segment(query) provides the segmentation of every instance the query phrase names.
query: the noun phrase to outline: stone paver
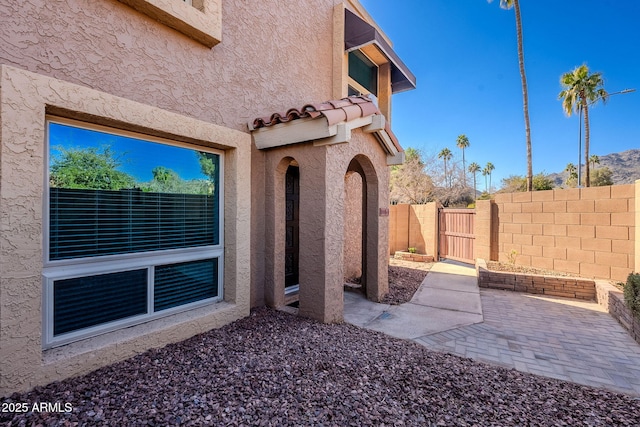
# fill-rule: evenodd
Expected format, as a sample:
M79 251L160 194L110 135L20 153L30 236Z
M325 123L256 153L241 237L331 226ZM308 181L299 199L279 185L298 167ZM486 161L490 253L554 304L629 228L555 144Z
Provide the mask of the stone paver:
M448 261L435 263L410 303L393 306L372 303L360 296L345 295L345 321L394 336L412 340L432 350L449 353L530 373L591 386L600 387L640 396L640 346L598 303L561 298L552 298L509 291L478 289L474 267Z
M484 318L484 322L459 328L454 331L446 331L420 337L415 340L430 349L454 354L486 362L514 368L521 371L598 387L602 387L631 394L640 395L640 347L618 323L595 302L581 302L560 298L544 298L532 295L506 291L481 289L480 293Z

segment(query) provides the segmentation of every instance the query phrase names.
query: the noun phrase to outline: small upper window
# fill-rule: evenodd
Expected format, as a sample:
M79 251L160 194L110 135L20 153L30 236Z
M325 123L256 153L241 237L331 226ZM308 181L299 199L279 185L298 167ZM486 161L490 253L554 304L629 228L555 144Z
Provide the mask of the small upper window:
M356 50L356 51L349 52L348 60L349 64L349 71L350 85L359 92L363 94L372 94L377 96L378 92L378 67L360 51Z

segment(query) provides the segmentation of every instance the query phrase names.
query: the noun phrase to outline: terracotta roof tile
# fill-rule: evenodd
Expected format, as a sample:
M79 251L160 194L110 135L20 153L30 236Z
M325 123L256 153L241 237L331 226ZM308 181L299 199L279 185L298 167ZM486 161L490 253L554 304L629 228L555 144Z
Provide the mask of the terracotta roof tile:
M362 117L366 117L377 114L381 114L378 108L370 98L363 96L352 96L338 100L332 100L315 104L306 104L301 109L291 108L285 113L274 113L268 117L257 118L253 120L253 129L273 126L280 123L286 123L297 119L306 118L316 118L322 115L326 118L329 126L345 121L351 121ZM403 151L396 137L393 133L387 121L385 125L385 130L388 135L395 146L399 151Z
M272 126L276 124L283 123L302 118L315 118L321 115L326 117L330 125L338 123L342 121L349 121L361 117L365 117L375 114L379 114L379 111L371 99L363 96L354 96L336 100L332 100L321 103L304 105L301 109L291 108L285 113L273 113L272 116L253 119L253 129ZM359 107L359 111L354 108Z

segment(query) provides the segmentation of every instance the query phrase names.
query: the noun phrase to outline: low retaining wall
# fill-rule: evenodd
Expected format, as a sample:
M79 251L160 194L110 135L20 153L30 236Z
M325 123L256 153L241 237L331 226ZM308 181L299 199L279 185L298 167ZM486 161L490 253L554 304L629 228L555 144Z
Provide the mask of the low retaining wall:
M488 270L485 261L478 259L476 266L479 287L484 288L507 290L559 297L573 298L584 300L596 300L596 288L594 280L571 277L552 276L518 273L514 272L501 272Z
M403 251L396 251L393 258L408 261L421 262L425 262L429 263L434 262L434 257L429 255L423 254L412 253Z
M603 286L602 289L607 293L606 306L605 306L614 319L616 319L629 333L634 340L640 344L640 319L634 317L631 311L624 302L624 298L623 293L616 288L609 284L606 285L614 289L608 289ZM601 288L599 283L597 288Z

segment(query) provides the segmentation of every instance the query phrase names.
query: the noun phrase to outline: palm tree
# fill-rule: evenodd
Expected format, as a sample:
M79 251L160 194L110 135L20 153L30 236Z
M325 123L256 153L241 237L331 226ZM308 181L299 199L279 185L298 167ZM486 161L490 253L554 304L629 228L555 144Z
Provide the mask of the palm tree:
M447 181L447 163L452 157L452 152L447 148L443 148L438 155L438 158L442 158L444 162L444 168L445 184ZM449 185L450 187L450 182Z
M588 107L600 100L607 102L608 93L602 88L604 81L600 72L589 74L589 68L584 64L562 75L560 81L561 85L564 89L558 94L558 99L562 100L562 105L566 115L570 117L574 109L577 112L584 112L585 142L585 177L584 182L585 187L589 187L590 183L589 152L590 137L589 118Z
M466 177L465 152L465 148L469 147L470 143L466 135L462 134L457 137L457 147L461 149L462 150L463 172L463 182L466 189Z
M491 178L492 172L495 168L495 166L490 162L488 162L485 167L486 171L487 169L487 173L489 176L489 189L490 191L492 187L491 182Z
M591 168L595 169L595 165L598 164L600 164L600 160L598 155L592 154L589 158L589 162L591 166Z
M516 21L517 42L519 66L520 71L523 95L523 110L524 114L527 156L527 191L533 191L532 153L530 129L530 124L528 108L528 96L527 83L524 65L523 40L521 16L519 4L519 0L500 0L500 7L504 9L509 9L514 8ZM487 0L490 2L493 0Z
M486 167L482 169L482 174L485 178L485 192L488 193L487 179L487 175L489 175L489 171Z
M478 198L477 197L476 177L476 173L480 171L480 167L478 163L474 162L472 162L469 166L468 171L473 174L474 186L474 199Z
M565 169L568 173L568 176L565 182L567 185L572 186L575 179L577 182L577 171L576 166L572 163L568 163Z

